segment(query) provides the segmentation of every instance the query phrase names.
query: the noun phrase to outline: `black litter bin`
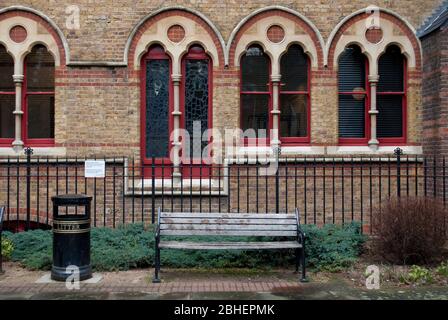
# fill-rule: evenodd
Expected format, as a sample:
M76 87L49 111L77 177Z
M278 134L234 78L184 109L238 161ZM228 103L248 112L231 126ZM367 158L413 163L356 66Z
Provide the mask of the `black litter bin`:
M52 197L53 205L53 262L51 274L51 279L58 281L65 281L69 276L73 274L73 269L66 270L70 266L76 266L79 270L80 281L92 278L92 272L90 260L90 213L92 197L84 195L69 195L60 195ZM60 211L65 211L63 215ZM63 208L66 210L59 210Z

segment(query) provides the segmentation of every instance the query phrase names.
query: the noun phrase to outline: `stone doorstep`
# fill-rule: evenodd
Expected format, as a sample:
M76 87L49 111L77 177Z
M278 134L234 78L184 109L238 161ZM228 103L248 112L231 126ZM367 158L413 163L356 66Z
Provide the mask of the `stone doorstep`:
M60 281L56 281L51 279L51 273L47 273L35 281L36 284L46 284L55 283L53 284L59 283L63 283ZM100 283L103 279L103 277L101 274L97 273L93 273L93 274L92 278L79 282L82 284L96 284Z

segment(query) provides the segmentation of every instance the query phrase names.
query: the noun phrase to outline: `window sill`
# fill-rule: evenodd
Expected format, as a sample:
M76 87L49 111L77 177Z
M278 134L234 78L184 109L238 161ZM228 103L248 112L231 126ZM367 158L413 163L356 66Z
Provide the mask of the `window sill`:
M170 178L163 179L159 178L154 180L155 191L154 194L158 196L163 195L169 196L172 195L212 196L227 196L228 192L227 187L227 177L223 177L221 180L217 179L211 179L185 178L181 180L174 180ZM136 178L133 183L131 178L126 180L125 192L125 196L150 196L153 194L152 185L152 179L144 178L146 179Z
M67 155L67 151L65 147L33 147L33 155L36 156L59 156L63 157ZM0 147L0 156L19 156L24 155L23 149L17 152L11 147Z
M325 154L325 147L317 146L281 146L281 155L321 155ZM249 147L241 147L233 154L228 155L231 156L237 157L241 156L271 156L273 153L272 147L266 146L259 146L261 147L254 146Z
M368 146L328 146L327 149L327 154L330 155L393 155L395 150L398 146L379 146L378 150L374 151ZM404 155L408 154L411 155L423 155L423 150L421 146L399 146L403 151Z

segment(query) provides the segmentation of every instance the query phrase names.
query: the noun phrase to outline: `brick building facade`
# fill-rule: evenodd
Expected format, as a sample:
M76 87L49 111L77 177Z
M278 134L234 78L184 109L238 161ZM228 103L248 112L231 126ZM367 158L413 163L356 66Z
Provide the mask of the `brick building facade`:
M423 116L424 136L425 142L424 147L424 151L429 154L436 153L442 155L448 155L448 124L447 120L448 110L448 8L448 2L445 1L443 5L429 18L419 31L419 36L422 42L423 54Z
M23 155L24 147L31 146L36 156L63 157L117 157L147 165L164 160L171 168L156 174L176 185L193 174L182 170L180 165L185 141L177 131L183 128L192 134L194 121L201 122L201 128L218 129L222 135L226 129L264 129L267 136L254 139L237 139L239 145L231 151L215 148L218 139L207 137L205 142L213 142L213 162L228 161L237 155L254 156L271 152L271 147L281 147L283 157L365 156L391 155L397 146L413 157L422 154L429 137L427 121L432 121L428 107L422 105L422 70L427 71L423 54L436 44L420 42L416 31L435 10L444 4L443 0L415 1L371 1L376 7L366 8L365 1L321 1L317 4L302 0L284 1L276 6L264 0L246 2L228 1L83 1L67 6L45 1L15 1L2 0L0 4L0 157ZM332 182L308 177L295 184L283 185L283 203L313 209L313 222L344 221L344 204L325 204L325 200L298 203L287 197L288 193L306 193L310 186L322 194ZM134 192L143 193L150 186L142 177L134 188L120 178L118 191L103 186L104 201L98 211L105 221L116 217L110 213L118 202L129 212ZM271 179L260 187L260 202L251 177L245 177L246 193L228 199L230 211L257 209L269 211ZM354 167L350 170L360 173L355 180L333 184L333 191L345 200L344 187L352 192L351 217L363 216L363 201L372 190L360 188L371 167ZM45 195L38 195L36 215L47 216ZM142 220L150 198L135 203ZM2 201L19 196L21 186L9 193L2 192ZM390 176L376 190L391 193ZM24 206L22 198L10 212L21 215ZM220 194L213 202L213 208L221 208ZM202 199L195 199L195 209L200 210ZM227 193L236 183L226 181ZM128 167L129 172L148 174ZM72 164L69 170L83 170ZM257 200L246 201L256 193ZM53 194L59 186L50 186ZM255 147L244 142L258 142ZM440 38L447 37L441 28Z

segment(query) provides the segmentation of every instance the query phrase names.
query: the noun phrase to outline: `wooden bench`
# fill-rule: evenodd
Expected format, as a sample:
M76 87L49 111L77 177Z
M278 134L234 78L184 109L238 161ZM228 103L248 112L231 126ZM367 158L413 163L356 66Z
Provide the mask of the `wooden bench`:
M296 272L301 267L301 281L306 283L305 252L305 243L306 237L300 226L300 217L297 208L295 214L266 214L262 213L256 214L204 213L179 213L163 212L158 208L158 222L155 237L155 273L153 283L159 283L160 261L160 249L212 250L228 250L295 249L296 259ZM263 242L232 242L226 241L212 242L171 241L162 239L166 236L218 236L226 236L287 237L286 240Z

